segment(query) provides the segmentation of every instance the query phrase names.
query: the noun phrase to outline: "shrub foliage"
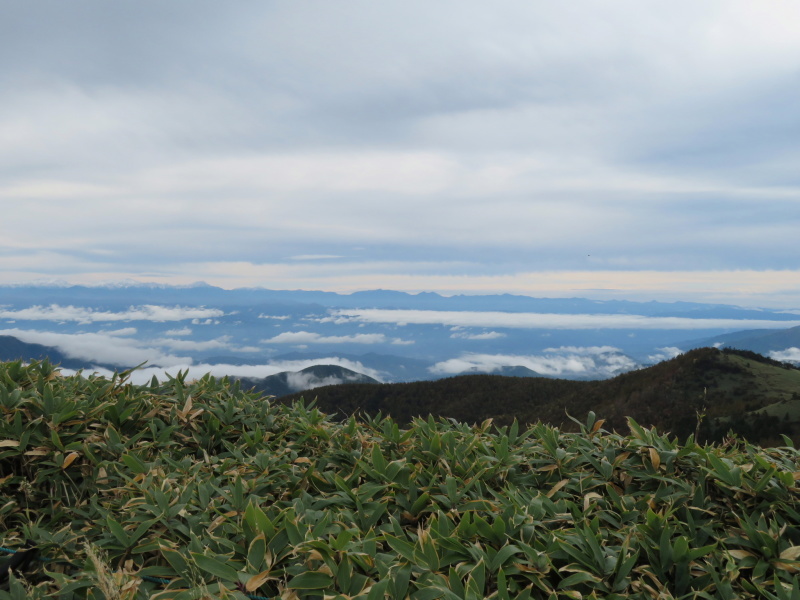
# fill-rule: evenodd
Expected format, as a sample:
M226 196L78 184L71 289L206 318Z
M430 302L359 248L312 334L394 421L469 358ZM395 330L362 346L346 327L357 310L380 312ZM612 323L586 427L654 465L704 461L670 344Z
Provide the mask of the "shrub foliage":
M0 543L7 554L35 544L41 558L23 574L11 574L0 599L37 598L277 598L382 599L739 598L797 599L800 595L800 516L798 451L790 446L763 449L734 439L720 445L685 444L629 421L630 435L608 433L592 413L575 434L544 425L494 427L489 420L476 427L444 419L417 419L404 429L381 415L337 422L303 402L284 407L211 376L189 383L182 374L164 383L130 385L125 372L112 379L61 375L49 363L14 363L0 364Z

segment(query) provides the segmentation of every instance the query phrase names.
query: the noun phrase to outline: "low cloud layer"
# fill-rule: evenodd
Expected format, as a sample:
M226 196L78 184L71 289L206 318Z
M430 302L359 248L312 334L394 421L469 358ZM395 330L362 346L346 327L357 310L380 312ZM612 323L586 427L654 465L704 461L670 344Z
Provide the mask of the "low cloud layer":
M456 311L363 309L345 309L332 311L332 316L324 320L340 324L349 322L442 325L449 326L524 329L657 329L670 330L784 328L800 325L800 321L783 321L744 319L661 317L625 314L569 314Z
M320 378L310 373L294 372L290 372L287 376L287 385L294 391L301 391L331 385L336 385L344 383L348 383L358 381L359 377L356 375L341 377L336 377L332 376Z
M383 381L383 376L379 371L364 366L361 362L334 356L315 359L272 361L268 363L259 365L202 364L193 364L187 362L166 367L156 367L148 366L134 371L131 376L131 382L138 384L147 384L154 376L161 381L167 380L167 374L173 377L180 371L187 371L190 379L199 378L207 374L217 377L231 376L236 377L262 378L282 372L297 372L309 367L317 365L337 365L368 376L379 381ZM104 376L110 377L112 373L106 369L96 369L92 371ZM71 374L76 371L62 368L63 374ZM298 379L296 383L301 383L302 379Z
M28 343L33 343L56 348L67 357L86 361L89 364L107 364L130 367L146 362L159 367L170 367L176 365L192 365L193 359L182 354L173 354L172 350L178 353L189 353L216 350L243 353L256 353L262 350L256 346L237 346L229 335L210 340L195 340L167 338L141 339L133 336L137 333L136 328L125 328L117 330L88 333L63 333L15 328L0 330L0 335L9 335Z
M389 339L383 334L377 334L373 333L338 336L325 336L314 332L304 331L299 331L295 332L284 332L268 339L259 340L263 344L289 344L296 345L319 344L363 344L367 345L387 343L398 345L413 344L413 341L408 342L401 339Z
M95 310L91 308L52 304L48 306L33 306L17 310L5 308L0 308L0 318L11 319L19 321L43 321L89 323L119 321L149 321L158 322L177 321L193 319L204 319L223 316L224 312L218 309L174 306L144 305L136 307L130 307L127 311L117 312Z
M192 340L168 338L160 338L153 340L153 343L163 347L167 347L174 350L192 352L200 352L212 350L217 350L242 351L241 348L231 343L232 336L222 336L218 338L210 340ZM248 347L246 351L252 350ZM258 351L257 346L254 350Z
M615 347L598 347L572 348L568 347L547 349L543 355L523 355L479 354L465 353L459 357L437 363L429 369L433 374L445 376L469 372L491 373L500 371L504 368L522 366L542 375L558 377L578 377L601 378L613 376L633 369L638 366L634 360L622 354Z
M117 365L121 367L130 367L146 362L164 367L179 365L187 365L193 362L191 358L167 353L156 345L151 345L136 339L124 337L110 333L87 333L67 334L51 332L16 329L0 330L0 335L9 335L27 343L39 344L56 348L67 357L86 361L88 365L95 363Z
M774 351L769 353L770 358L780 361L800 364L800 348L795 347L791 347L781 351Z

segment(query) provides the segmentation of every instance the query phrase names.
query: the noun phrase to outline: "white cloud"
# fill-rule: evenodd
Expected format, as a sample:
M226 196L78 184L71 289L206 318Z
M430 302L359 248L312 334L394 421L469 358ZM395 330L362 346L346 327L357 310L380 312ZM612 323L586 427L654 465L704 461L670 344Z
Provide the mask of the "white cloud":
M791 347L781 351L773 351L769 353L769 357L775 360L781 361L783 362L800 363L800 348L795 347Z
M451 334L450 338L473 340L486 340L497 339L507 337L507 334L494 331L479 333L469 333L461 331L456 331L456 333Z
M175 350L190 351L205 351L215 349L233 349L234 346L230 343L231 336L223 336L219 338L210 340L187 340L168 338L161 338L153 341L154 344L167 347Z
M291 316L289 315L275 315L259 314L258 318L266 319L283 320L287 320L291 318Z
M188 327L183 327L183 328L167 330L164 335L171 336L188 336L192 334L192 329Z
M219 322L220 321L210 318L208 318L204 320L200 318L192 318L191 323L195 325L207 325L218 324Z
M464 354L459 357L437 363L428 369L436 375L453 375L466 372L494 373L505 367L523 366L542 375L560 377L609 377L635 368L638 364L628 357L612 351L575 353L557 351L549 354L541 355Z
M111 336L129 336L137 334L138 332L137 328L133 327L126 327L128 328L123 328L115 330L103 331L99 332Z
M122 312L101 311L86 307L66 306L52 304L48 306L33 306L19 310L9 309L0 309L0 318L8 318L22 321L27 320L41 320L61 322L69 321L83 323L118 321L133 321L138 320L159 322L174 321L215 316L224 316L224 311L217 309L199 308L175 306L174 307L151 305L132 307Z
M68 357L87 361L88 364L99 363L130 367L146 362L164 367L193 363L191 358L164 353L160 348L146 345L138 340L101 333L88 333L68 334L17 329L0 330L0 334L12 336L28 343L34 343L54 347Z
M381 309L344 309L332 311L332 316L322 320L341 324L350 322L432 324L467 327L494 327L524 329L660 329L666 330L784 328L800 325L800 321L782 321L747 319L660 317L626 314L576 314L484 312L464 311L403 310Z
M381 334L360 334L344 336L323 336L317 333L304 331L297 332L284 332L272 338L260 340L261 344L332 344L345 343L370 344L385 343L387 340L385 335Z
M240 347L231 347L230 350L234 352L247 353L254 353L263 352L262 348L255 346L242 346Z
M580 355L588 355L593 356L620 353L620 349L615 347L605 345L607 346L562 346L543 349L545 353L568 353Z
M657 348L658 352L654 354L648 356L648 360L654 363L669 360L678 356L684 352L676 347L664 347L662 348Z
M340 378L332 376L320 378L310 373L294 372L290 372L287 376L287 384L293 391L301 391L331 385L337 385L343 383L358 381L358 375L346 375Z

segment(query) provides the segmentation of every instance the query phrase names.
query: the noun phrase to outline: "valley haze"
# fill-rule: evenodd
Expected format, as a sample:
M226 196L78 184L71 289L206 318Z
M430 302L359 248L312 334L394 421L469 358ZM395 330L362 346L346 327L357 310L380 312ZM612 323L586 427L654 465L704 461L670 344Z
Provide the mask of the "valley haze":
M191 378L205 375L261 378L288 372L295 390L335 383L331 376L315 379L298 373L313 366L333 365L384 383L441 378L466 373L503 374L581 379L603 379L674 357L692 348L715 345L754 349L778 360L800 362L800 315L795 312L687 302L602 301L580 298L537 298L519 295L454 295L375 290L344 294L330 292L249 288L228 290L200 283L186 287L122 282L91 287L65 284L0 285L0 337L54 349L67 361L65 372L80 368L104 374L141 365L133 374L133 381L144 382L188 369Z

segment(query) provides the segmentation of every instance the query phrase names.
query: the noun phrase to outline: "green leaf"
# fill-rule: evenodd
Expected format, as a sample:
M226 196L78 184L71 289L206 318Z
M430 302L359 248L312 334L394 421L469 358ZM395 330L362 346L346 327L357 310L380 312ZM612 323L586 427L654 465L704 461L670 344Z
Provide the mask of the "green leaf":
M262 509L257 505L251 499L244 511L244 517L246 522L253 531L262 533L271 538L274 533L274 526Z
M381 475L385 475L387 464L387 462L382 453L378 444L374 444L372 447L371 456L372 464L376 471Z
M136 456L132 454L123 454L120 458L125 465L132 471L137 474L146 474L150 469Z
M266 566L264 562L264 558L266 554L266 539L264 534L261 533L253 539L248 549L247 562L251 569L257 572L261 572Z
M466 596L468 600L481 600L484 598L485 578L485 562L481 559L477 565L471 570L467 583Z
M672 552L675 563L680 562L687 556L689 548L688 539L684 536L679 536L674 542L672 546Z
M238 583L238 572L234 569L226 564L213 558L200 553L192 552L191 555L196 565L204 571L226 582Z
M54 446L60 450L64 452L65 448L58 434L55 429L51 429L50 434L51 432L51 440Z
M383 600L387 592L388 587L392 580L384 579L371 587L369 591L367 596L367 600Z
M288 582L287 587L291 589L321 589L328 588L333 582L333 577L329 574L318 571L307 571L294 577Z
M518 546L512 545L506 545L499 550L495 556L491 559L490 570L494 572L501 568L509 558L515 554L521 552L521 550Z
M414 549L414 545L405 540L389 535L384 535L385 540L393 550L399 554L408 561L413 563L415 562Z
M445 590L439 588L429 587L425 587L414 592L411 596L411 600L434 600L440 598L445 595Z
M686 557L687 561L691 562L697 559L710 553L716 549L717 545L713 544L694 549L688 550Z
M563 589L580 584L588 582L598 582L602 580L588 572L581 571L575 573L561 581L558 586L559 589Z
M111 532L118 541L126 548L130 547L130 542L129 537L123 528L120 523L116 522L109 514L106 519L107 524Z
M183 577L188 572L189 568L185 558L181 553L174 549L163 547L161 549L162 555L174 570L176 574Z
M412 566L408 564L397 567L392 586L393 598L405 598L407 594L412 571Z

